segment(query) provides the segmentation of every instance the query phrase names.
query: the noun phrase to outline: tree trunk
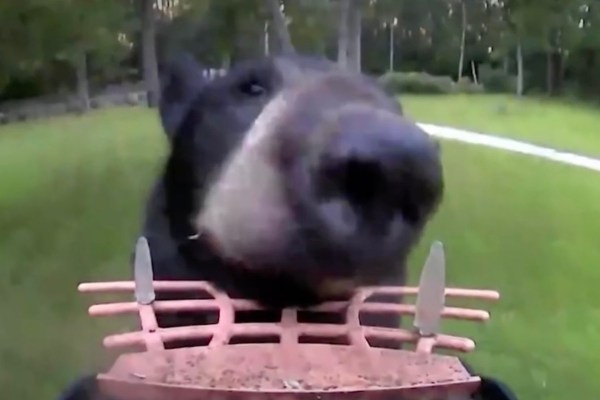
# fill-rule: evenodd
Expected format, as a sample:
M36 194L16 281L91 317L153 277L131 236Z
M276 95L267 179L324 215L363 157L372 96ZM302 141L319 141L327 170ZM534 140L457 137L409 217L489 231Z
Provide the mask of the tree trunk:
M362 14L361 5L359 4L359 0L352 0L348 12L348 34L349 38L348 49L348 67L355 72L361 72L361 48L362 26Z
M227 70L230 68L231 64L231 55L228 53L224 54L223 54L221 62L221 67L223 70Z
M588 83L579 88L587 95L597 92L600 88L598 84L596 61L597 56L595 48L587 48L583 50L584 55L583 72L582 77L582 81Z
M349 16L350 0L340 0L339 3L338 39L338 62L342 67L346 68L348 64L349 25Z
M563 58L561 53L554 49L550 49L547 53L547 77L546 75L547 91L548 95L552 96L553 95L558 94L561 88L563 69Z
M524 89L524 69L523 60L522 47L520 39L517 44L516 58L517 62L517 84L516 93L518 97L522 97Z
M555 72L556 70L555 79L555 83L554 87L556 92L561 93L563 88L563 84L565 69L566 59L561 51L557 51L554 58L555 64Z
M475 61L471 61L471 69L473 82L476 84L478 84L477 70L475 65Z
M142 43L144 80L146 86L148 102L148 106L153 108L158 106L160 98L160 91L156 50L156 33L154 7L154 0L141 0Z
M457 80L461 79L464 66L465 47L466 33L467 20L466 7L465 0L461 1L462 13L462 31L461 36L460 53L458 69Z
M267 0L272 15L275 34L279 43L280 52L284 54L291 54L295 52L287 26L284 14L281 8L281 4L279 0Z
M560 60L558 59L562 55L557 51L560 47L560 43L559 38L560 31L557 29L551 29L549 33L548 41L547 60L547 70L546 74L547 92L550 96L554 95L557 89L556 85L560 67Z
M389 52L389 71L392 72L394 71L394 55L395 57L394 50L394 35L395 27L393 21L390 23Z
M85 113L90 110L89 83L88 76L87 57L87 53L84 51L82 51L77 60L76 67L76 77L77 91L81 112Z
M551 96L553 94L554 88L554 74L553 55L553 51L552 49L548 49L547 54L547 59L546 61L547 65L546 78L547 94Z
M263 37L264 43L264 55L267 56L270 54L270 26L269 21L265 21L264 26L264 32Z

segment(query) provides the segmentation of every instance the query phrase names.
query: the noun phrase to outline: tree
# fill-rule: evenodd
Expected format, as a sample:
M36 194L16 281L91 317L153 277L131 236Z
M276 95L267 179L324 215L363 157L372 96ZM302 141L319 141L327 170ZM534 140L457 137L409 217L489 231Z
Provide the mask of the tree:
M16 80L34 73L46 62L52 58L52 50L51 35L44 34L53 26L47 17L51 16L49 8L41 3L26 1L16 2L0 1L0 59L0 90L12 80Z
M517 43L516 57L517 63L517 84L516 93L518 97L522 97L524 89L524 72L523 57L522 46L520 40Z
M142 31L142 47L143 69L143 74L146 87L148 104L149 107L157 107L160 99L160 85L158 73L158 68L156 46L156 29L155 0L139 0L139 8Z
M351 0L339 0L338 40L338 51L337 60L340 65L345 68L348 64L348 50L350 38L349 37L349 23L348 25L350 6Z
M288 27L290 34L293 39L295 49L299 52L305 52L313 54L327 55L329 51L335 48L335 44L337 28L336 17L336 11L331 0L294 0L285 2L285 14L289 21ZM332 53L333 58L337 57Z
M126 32L126 27L125 23L127 15L126 5L118 0L90 0L82 2L77 0L53 0L52 10L54 18L59 21L62 29L54 30L57 57L68 62L75 71L76 89L82 111L88 111L90 106L89 60L93 57L100 68L116 62L125 55L126 48L119 40L115 32Z
M361 72L362 67L361 63L362 57L361 47L362 29L362 4L361 0L351 0L348 12L348 67L355 72Z
M54 63L66 64L72 70L71 81L75 82L81 110L88 111L90 86L88 76L89 62L91 58L99 68L116 63L125 56L127 49L118 39L116 32L126 32L127 5L119 0L90 0L86 1L68 0L26 0L19 2L0 2L0 51L3 55L3 61L0 65L0 77L3 69L11 77L38 75L51 72Z
M362 25L362 0L339 0L338 41L338 62L344 67L357 72L361 72L361 47Z
M466 38L467 20L467 14L465 0L461 0L461 10L462 20L461 35L460 52L458 68L457 81L462 77L464 59L465 55L465 42Z
M156 105L160 96L156 63L172 52L189 51L206 67L226 67L232 62L270 52L301 52L318 53L337 60L345 68L377 74L391 70L404 71L426 71L433 74L460 77L470 67L475 80L480 65L489 64L493 68L504 68L505 74L517 74L516 94L521 95L534 87L558 95L565 88L598 97L600 82L596 71L600 68L600 0L540 0L535 2L519 0L368 0L160 0L22 0L0 2L0 91L0 99L54 93L65 84L75 89L83 109L89 108L89 95L97 87L114 78L143 76L148 89L149 105Z
M282 53L286 54L290 54L295 52L290 35L288 30L282 5L279 0L267 0L269 8L271 13L273 24L280 48Z

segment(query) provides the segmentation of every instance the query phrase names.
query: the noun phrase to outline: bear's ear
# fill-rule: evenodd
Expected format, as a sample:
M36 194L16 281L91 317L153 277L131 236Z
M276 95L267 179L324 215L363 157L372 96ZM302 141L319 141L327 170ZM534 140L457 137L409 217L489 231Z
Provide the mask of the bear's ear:
M202 69L191 54L183 52L169 61L159 66L159 72L161 87L161 98L159 106L159 112L163 128L169 139L173 139L189 111L194 100L207 80L202 73Z

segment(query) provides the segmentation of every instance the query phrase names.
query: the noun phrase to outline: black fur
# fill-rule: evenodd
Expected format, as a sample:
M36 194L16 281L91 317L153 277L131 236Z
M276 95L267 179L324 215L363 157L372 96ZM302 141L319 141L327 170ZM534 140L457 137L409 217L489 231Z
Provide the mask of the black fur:
M81 377L75 381L65 390L59 395L58 400L129 400L127 399L117 399L106 396L101 392L95 375L87 375Z

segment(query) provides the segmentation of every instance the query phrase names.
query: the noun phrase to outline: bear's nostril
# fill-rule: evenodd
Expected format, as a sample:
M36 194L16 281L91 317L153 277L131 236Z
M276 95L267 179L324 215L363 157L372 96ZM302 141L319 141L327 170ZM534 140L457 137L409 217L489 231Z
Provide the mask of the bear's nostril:
M377 199L385 194L385 180L383 171L378 162L364 161L356 159L351 159L342 164L339 184L342 192L352 205L359 206L368 206L373 204Z
M343 197L354 207L362 209L371 207L385 198L387 185L383 168L379 162L368 160L364 160L357 158L349 158L349 159L330 161L323 169L321 177L321 192L326 197L330 196Z
M388 176L391 172L386 170L382 162L358 157L351 157L343 160L329 160L323 167L319 176L318 190L323 199L342 198L356 213L372 223L383 223L393 217L396 213L400 212L407 222L414 224L418 223L420 216L419 207L414 198L413 193L416 189L412 180L407 177L395 176Z

